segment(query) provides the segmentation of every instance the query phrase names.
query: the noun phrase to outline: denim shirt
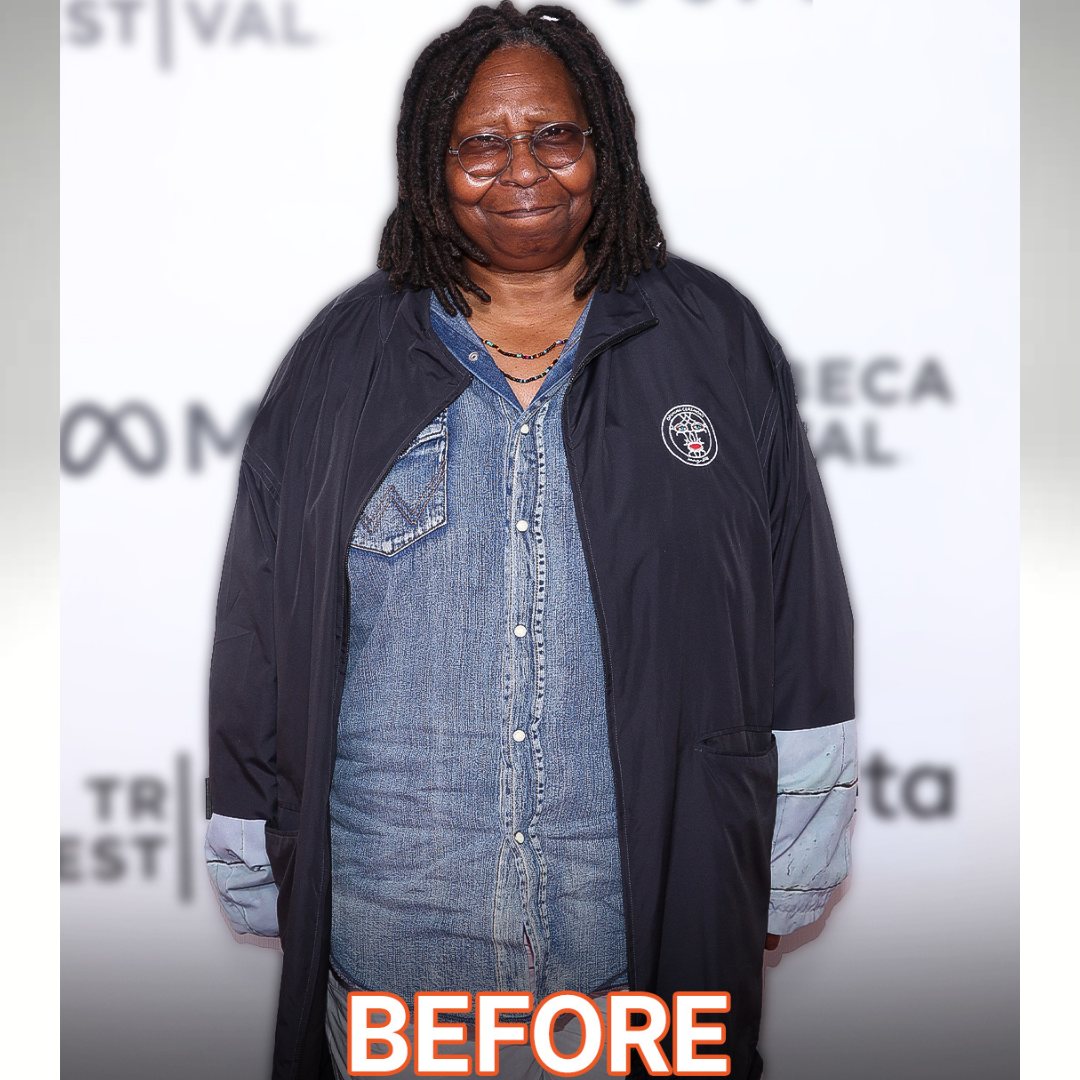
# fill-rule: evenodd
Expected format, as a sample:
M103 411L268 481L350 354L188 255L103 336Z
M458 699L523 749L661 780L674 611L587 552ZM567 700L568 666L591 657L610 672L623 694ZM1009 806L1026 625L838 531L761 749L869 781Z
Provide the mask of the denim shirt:
M359 519L349 557L351 631L330 804L333 881L331 956L342 980L360 990L389 990L406 998L422 991L532 991L537 1000L559 989L591 994L626 983L625 922L601 649L562 440L561 408L585 314L533 402L524 410L464 317L449 318L432 299L431 324L450 352L475 375L472 385L420 434L395 464Z

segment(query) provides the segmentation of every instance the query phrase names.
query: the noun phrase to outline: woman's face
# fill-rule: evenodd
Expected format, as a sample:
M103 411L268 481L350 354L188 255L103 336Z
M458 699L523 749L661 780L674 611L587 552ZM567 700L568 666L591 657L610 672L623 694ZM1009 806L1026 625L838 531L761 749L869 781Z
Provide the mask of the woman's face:
M511 164L495 179L477 179L464 172L454 155L446 154L446 177L450 209L461 228L498 269L527 272L547 269L567 261L577 250L592 212L592 198L596 177L596 159L590 136L581 157L569 167L548 169L538 163L525 139L514 141ZM585 131L590 123L578 94L561 60L542 50L528 46L499 48L482 63L456 116L450 143L456 148L464 138L480 133L494 133L505 137L531 133L545 124L570 120Z

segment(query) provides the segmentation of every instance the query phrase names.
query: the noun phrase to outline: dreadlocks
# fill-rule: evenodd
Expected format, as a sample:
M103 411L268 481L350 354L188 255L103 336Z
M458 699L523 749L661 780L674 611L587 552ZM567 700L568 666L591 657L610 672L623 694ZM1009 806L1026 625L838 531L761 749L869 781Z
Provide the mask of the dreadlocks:
M445 182L446 155L454 119L480 64L498 47L528 45L546 50L564 63L581 96L592 127L597 166L592 215L585 233L586 270L575 286L575 297L584 297L593 287L625 289L629 277L649 268L653 254L659 267L666 263L666 245L638 158L634 117L621 79L592 33L573 13L563 7L542 5L520 14L510 0L503 0L497 8L475 7L462 24L442 35L422 51L406 84L397 134L398 202L383 231L378 262L396 289L431 287L446 311L472 314L465 292L489 303L490 297L465 271L463 256L483 265L490 260L467 238L450 211Z

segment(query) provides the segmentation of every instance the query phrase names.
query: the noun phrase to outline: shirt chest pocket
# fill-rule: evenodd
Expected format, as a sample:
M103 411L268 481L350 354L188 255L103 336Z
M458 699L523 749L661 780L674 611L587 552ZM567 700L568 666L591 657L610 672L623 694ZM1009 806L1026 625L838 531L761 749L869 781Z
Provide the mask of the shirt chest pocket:
M419 433L398 459L361 514L351 541L352 547L390 556L444 524L446 519L447 424L445 411Z

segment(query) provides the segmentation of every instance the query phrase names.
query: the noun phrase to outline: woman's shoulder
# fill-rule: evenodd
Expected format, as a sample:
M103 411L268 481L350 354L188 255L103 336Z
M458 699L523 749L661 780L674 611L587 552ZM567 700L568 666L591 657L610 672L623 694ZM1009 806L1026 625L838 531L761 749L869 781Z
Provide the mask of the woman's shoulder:
M317 344L380 313L387 304L393 305L400 302L402 294L390 286L388 274L383 271L377 271L367 278L347 288L324 305L300 333L285 361L296 354L303 356L308 355ZM288 365L283 363L278 375L286 373Z
M749 298L724 277L687 259L669 254L665 268L650 271L642 285L656 311L662 327L665 318L676 320L689 319L706 333L713 348L704 350L702 356L720 358L740 386L752 415L762 414L775 394L786 395L791 382L790 370L782 348Z
M688 259L668 253L665 267L658 273L649 274L643 286L651 299L678 305L692 304L696 307L703 304L719 317L740 322L747 320L767 333L758 311L745 294L722 275Z
M393 288L385 272L379 271L338 294L313 317L296 339L272 379L263 402L263 406L297 388L299 382L305 383L321 371L325 377L331 374L335 353L343 347L350 348L350 360L354 366L370 359L371 351L362 346L373 345L385 334L406 294Z
M248 441L280 449L287 445L297 417L309 406L319 407L319 402L357 379L364 379L364 369L374 363L380 341L384 339L406 294L391 287L386 272L378 271L362 281L347 288L322 307L301 332L274 373L253 421Z

